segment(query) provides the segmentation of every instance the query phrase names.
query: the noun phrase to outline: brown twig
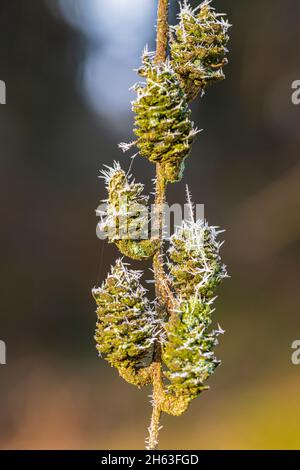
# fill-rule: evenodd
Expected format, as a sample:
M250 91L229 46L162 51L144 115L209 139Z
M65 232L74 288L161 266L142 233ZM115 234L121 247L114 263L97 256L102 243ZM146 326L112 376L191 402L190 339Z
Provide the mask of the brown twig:
M158 312L160 316L163 316L166 305L165 293L166 283L165 274L163 264L163 215L165 199L166 185L166 181L161 170L161 165L157 163L156 170L155 212L155 218L158 225L158 229L161 246L160 250L154 255L153 262L153 267L155 282L155 287L158 306ZM154 346L152 369L153 397L153 408L150 426L149 428L148 449L155 450L158 445L159 422L163 406L164 396L164 392L162 380L161 347L159 337ZM169 0L159 0L158 6L157 23L157 38L155 62L158 64L166 60L169 28L168 21Z
M159 0L158 6L157 21L157 29L156 50L156 54L155 59L156 63L164 62L166 58L167 53L168 37L169 29L168 18L169 4L169 0Z

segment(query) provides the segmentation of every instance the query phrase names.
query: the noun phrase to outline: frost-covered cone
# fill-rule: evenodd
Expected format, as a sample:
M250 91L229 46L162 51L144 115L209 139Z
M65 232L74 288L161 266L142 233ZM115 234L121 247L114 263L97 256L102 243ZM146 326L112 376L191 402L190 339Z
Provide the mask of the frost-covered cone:
M192 400L204 390L208 388L204 383L213 373L220 362L214 355L213 349L218 343L217 336L223 331L219 330L210 331L212 311L210 303L202 300L199 296L194 296L187 300L180 301L175 316L170 323L166 325L166 332L167 338L163 346L163 360L168 369L164 375L171 381L167 389L177 395L188 396L189 400Z
M144 185L140 183L136 183L131 176L126 174L121 168L119 163L115 162L113 167L103 171L102 174L106 182L106 186L108 193L107 208L105 212L100 215L104 216L99 226L99 230L107 234L109 242L114 242L118 247L122 254L138 260L146 259L152 256L159 247L159 242L156 240L148 240L148 229L149 217L147 204L150 197L143 195Z
M191 112L188 106L185 94L181 87L177 76L170 66L169 62L157 65L153 61L151 54L145 52L143 58L143 65L139 73L146 78L146 83L134 85L137 93L137 99L133 103L133 110L135 114L135 126L134 131L138 139L136 143L141 155L147 158L154 163L161 163L164 175L169 182L175 182L181 179L184 168L184 161L190 152L192 143L197 133L190 118Z
M225 264L223 266L220 254L220 250L222 243L217 240L217 236L222 231L218 231L216 227L209 226L204 220L195 221L192 219L183 222L171 238L170 242L169 255L170 259L169 266L172 282L176 294L185 299L188 299L195 294L201 296L201 298L209 300L214 296L214 291L223 278L227 276Z
M194 99L200 91L203 92L207 86L213 83L224 79L223 67L227 64L226 54L228 53L227 46L229 38L227 31L230 26L221 13L220 15L210 6L211 0L205 0L195 10L185 0L181 7L178 25L172 27L172 34L171 48L172 66L180 78L187 95L189 101Z
M219 362L214 355L213 348L218 344L217 337L222 331L210 331L213 310L212 305L214 300L215 290L223 278L227 276L226 269L222 264L219 252L221 243L216 240L218 233L215 227L210 227L204 220L194 221L192 213L192 206L190 202L191 220L184 221L171 238L169 269L170 273L170 281L176 296L176 309L171 320L166 326L166 340L163 345L163 359L167 367L166 377L170 380L169 388L176 394L188 395L192 400L206 387L204 383L214 371Z
M146 291L140 283L140 279L142 275L141 271L129 270L120 258L112 268L110 273L105 281L100 288L94 288L92 292L97 305L97 325L95 337L99 353L104 355L108 362L113 366L119 368L138 366L151 351L154 339L154 315L149 302L146 296Z

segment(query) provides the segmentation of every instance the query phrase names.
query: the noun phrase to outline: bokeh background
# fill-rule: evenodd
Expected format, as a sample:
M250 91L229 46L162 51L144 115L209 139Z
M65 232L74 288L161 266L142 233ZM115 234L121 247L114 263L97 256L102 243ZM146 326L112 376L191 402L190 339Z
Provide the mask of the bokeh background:
M105 195L103 182L97 178L103 165L119 158L127 168L130 160L119 151L117 144L132 138L132 115L129 104L134 95L128 89L137 79L135 72L145 43L154 49L156 0L0 0L0 78L7 84L7 105L0 105L1 179L1 287L0 338L7 343L7 365L0 367L0 447L6 449L107 449L131 449L143 447L150 415L149 390L140 391L123 382L105 361L98 359L94 344L95 308L89 289L103 280L112 262L118 256L116 248L97 239L95 233L97 221L94 210ZM227 80L210 89L193 107L194 119L203 130L188 161L183 181L168 190L168 202L182 202L186 183L190 186L195 202L204 203L207 220L227 230L223 255L232 277L220 289L216 317L226 332L217 351L223 363L210 382L211 390L193 402L188 412L180 418L163 417L160 448L168 449L300 449L300 368L291 363L291 343L300 337L299 255L300 107L291 104L291 82L300 78L299 50L300 38L300 4L298 0L214 0L219 11L226 11L231 24L230 63L226 70ZM137 157L132 168L150 191L155 169L146 161ZM175 22L178 2L171 0L171 23Z

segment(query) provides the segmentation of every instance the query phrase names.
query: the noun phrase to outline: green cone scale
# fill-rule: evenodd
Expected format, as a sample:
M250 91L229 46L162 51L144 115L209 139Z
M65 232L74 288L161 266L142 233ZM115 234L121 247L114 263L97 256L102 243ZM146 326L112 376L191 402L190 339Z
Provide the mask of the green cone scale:
M141 271L129 270L122 260L118 259L112 268L110 273L100 288L94 288L92 292L97 305L97 324L95 337L99 353L104 356L111 365L115 367L137 367L146 357L151 351L155 335L154 332L154 315L149 302L146 296L146 291L140 283L140 279L142 275Z
M226 275L226 268L222 263L219 252L223 242L217 242L217 236L222 231L218 231L216 227L210 227L203 219L196 222L192 221L184 221L171 238L171 242L169 252L169 267L173 286L176 294L185 299L187 299L195 293L203 298L207 300L211 299L214 295L215 290Z
M175 26L171 28L171 63L173 68L180 78L183 87L187 95L189 102L197 96L199 92L203 93L206 87L225 78L223 68L228 62L226 57L229 38L227 32L230 25L224 18L224 14L218 14L210 4L211 0L206 0L199 5L196 9L192 9L188 2L181 3L181 9L179 15L179 23Z
M131 175L126 174L118 162L115 162L113 167L107 167L107 169L102 171L102 176L106 182L106 188L108 192L107 206L106 211L101 214L102 220L99 226L99 230L107 235L108 241L116 244L122 254L136 260L150 259L160 246L158 239L149 239L148 226L149 222L148 203L149 197L143 194L144 188L143 184L135 182Z
M169 264L170 278L177 300L176 310L172 319L166 326L166 340L163 345L163 359L167 369L165 375L170 380L169 390L179 395L185 394L193 399L203 390L207 388L204 383L213 373L219 362L214 355L214 348L218 343L217 336L222 332L221 328L211 331L213 309L212 305L214 300L215 290L223 278L227 277L226 268L221 262L219 251L222 244L217 239L218 232L215 227L211 227L203 220L195 221L191 216L190 220L184 221L171 238L169 253L170 259Z
M197 132L191 119L191 114L185 94L180 84L177 76L172 69L168 61L158 65L154 63L152 55L146 51L143 56L143 64L139 72L146 79L145 83L136 84L134 88L137 94L137 98L133 103L133 110L135 114L135 123L134 132L138 139L134 143L138 148L140 155L155 163L160 163L166 180L173 183L181 179L184 169L184 160L189 155L193 141ZM121 144L122 150L127 150L131 145Z
M212 322L212 309L209 303L201 300L197 295L188 300L184 300L179 303L176 317L166 325L166 340L163 346L163 361L167 368L165 375L169 382L168 390L179 396L184 395L188 396L190 401L193 399L209 387L203 384L214 372L216 368L220 363L214 355L214 348L218 343L217 337L222 331L220 328L214 331L210 331L210 326Z

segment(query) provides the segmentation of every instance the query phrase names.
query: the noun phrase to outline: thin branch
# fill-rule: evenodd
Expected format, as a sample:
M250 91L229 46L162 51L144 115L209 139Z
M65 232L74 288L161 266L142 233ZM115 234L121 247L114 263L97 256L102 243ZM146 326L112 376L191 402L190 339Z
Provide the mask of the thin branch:
M163 175L160 164L156 164L156 169L155 213L156 223L158 223L159 238L161 243L161 249L154 255L153 262L153 268L154 274L156 295L158 300L158 311L159 315L163 315L165 310L164 299L164 292L161 288L165 282L165 275L163 265L163 215L166 187L166 181ZM162 410L162 406L164 393L162 381L161 358L161 346L159 338L157 338L154 348L152 368L153 396L152 404L153 408L151 421L149 429L149 436L146 447L150 450L155 450L158 445L158 435L160 427L159 423ZM157 38L155 62L158 64L166 60L168 40L168 35L169 27L168 22L169 0L159 0L158 6L157 23Z
M156 63L164 62L166 60L168 40L169 25L168 22L169 0L159 0L158 6L157 21L157 29L156 50L156 54L155 59Z

